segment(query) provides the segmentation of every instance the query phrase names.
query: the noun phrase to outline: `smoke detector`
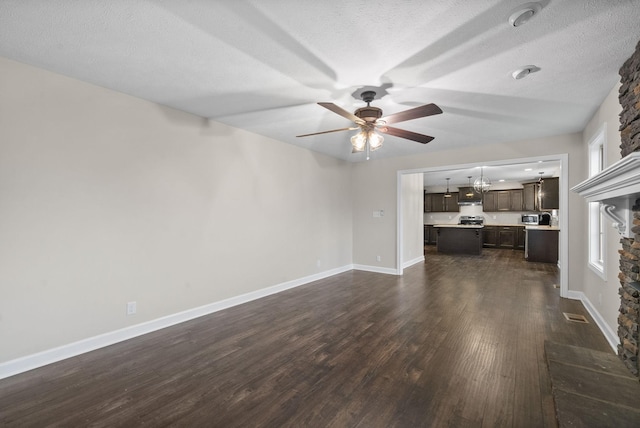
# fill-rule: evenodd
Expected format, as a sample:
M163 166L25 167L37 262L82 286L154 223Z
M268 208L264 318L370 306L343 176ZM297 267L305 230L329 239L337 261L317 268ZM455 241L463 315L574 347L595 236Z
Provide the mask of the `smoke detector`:
M514 27L518 27L526 23L538 13L542 9L542 5L538 2L529 2L531 3L526 3L513 10L508 19L510 26Z

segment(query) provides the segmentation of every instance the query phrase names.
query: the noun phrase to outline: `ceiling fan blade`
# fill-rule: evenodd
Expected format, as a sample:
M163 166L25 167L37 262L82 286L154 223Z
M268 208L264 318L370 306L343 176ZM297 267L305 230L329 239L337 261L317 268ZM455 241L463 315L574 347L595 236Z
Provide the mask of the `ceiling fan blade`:
M433 140L435 138L430 136L392 127L387 126L379 128L379 131L391 135L425 144Z
M407 110L384 117L379 120L384 121L387 123L396 123L409 120L443 113L441 109L435 104L431 103L426 105Z
M295 136L298 137L304 137L329 133L343 131L349 131L359 129L359 127L350 127L346 128L343 128L325 131L318 132L314 133L299 135Z
M347 111L340 107L335 104L326 102L319 102L318 104L333 112L346 118L358 124L363 124L364 122L363 120L356 116L352 113Z

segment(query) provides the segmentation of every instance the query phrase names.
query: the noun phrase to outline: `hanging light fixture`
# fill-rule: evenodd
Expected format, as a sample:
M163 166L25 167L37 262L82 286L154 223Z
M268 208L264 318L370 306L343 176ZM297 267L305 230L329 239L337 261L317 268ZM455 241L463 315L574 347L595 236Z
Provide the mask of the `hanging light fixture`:
M487 178L483 176L483 167L481 167L481 177L475 180L474 183L474 190L479 193L486 193L489 189L491 185L491 181Z
M449 198L453 196L452 195L449 190L449 182L450 178L446 178L447 182L447 189L445 194L444 195L445 198Z
M362 152L366 150L366 159L369 160L369 152L374 151L382 147L384 139L383 136L374 131L373 128L363 127L357 134L351 137L352 153Z
M468 176L468 189L466 194L464 195L469 198L470 198L474 196L473 187L472 189L471 180L472 176Z

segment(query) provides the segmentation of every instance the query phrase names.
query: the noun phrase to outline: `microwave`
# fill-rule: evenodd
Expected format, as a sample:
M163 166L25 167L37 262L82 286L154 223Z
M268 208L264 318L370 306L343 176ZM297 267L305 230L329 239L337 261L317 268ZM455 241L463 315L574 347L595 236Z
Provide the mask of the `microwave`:
M539 223L539 214L522 214L521 219L522 224L531 225L538 225Z

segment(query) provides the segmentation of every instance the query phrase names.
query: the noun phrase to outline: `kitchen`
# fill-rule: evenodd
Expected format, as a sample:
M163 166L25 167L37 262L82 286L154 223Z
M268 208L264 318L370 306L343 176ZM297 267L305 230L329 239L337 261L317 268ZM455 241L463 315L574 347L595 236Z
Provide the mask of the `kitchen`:
M560 161L538 161L495 166L482 166L471 168L445 170L424 173L424 245L433 245L438 253L480 255L484 247L516 251L522 251L524 259L531 262L558 263L559 245L559 193Z

